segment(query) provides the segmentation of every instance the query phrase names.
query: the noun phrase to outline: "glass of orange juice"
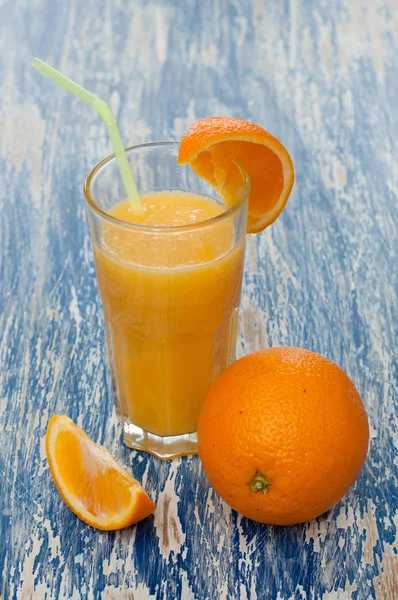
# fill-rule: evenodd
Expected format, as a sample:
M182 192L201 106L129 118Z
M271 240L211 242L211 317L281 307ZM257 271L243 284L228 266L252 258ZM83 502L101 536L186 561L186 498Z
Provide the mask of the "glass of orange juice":
M163 459L197 452L196 430L201 405L211 383L235 358L243 267L249 182L237 163L232 165L229 177L233 178L235 198L231 198L229 184L228 205L224 204L222 190L220 194L193 172L190 166L177 164L178 142L159 142L130 147L126 153L139 191L143 209L142 214L135 214L126 198L118 166L113 155L100 162L90 173L84 186L99 288L103 305L111 371L117 410L121 420L125 443L129 447L149 452Z

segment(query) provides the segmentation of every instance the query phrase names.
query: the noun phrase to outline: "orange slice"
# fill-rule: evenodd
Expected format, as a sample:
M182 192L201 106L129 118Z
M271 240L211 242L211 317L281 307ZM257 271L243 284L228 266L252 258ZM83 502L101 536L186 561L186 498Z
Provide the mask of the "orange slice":
M196 122L189 128L181 141L178 158L178 164L190 163L193 170L221 193L228 196L227 181L232 161L238 161L247 172L251 185L248 208L248 233L260 232L275 221L287 203L294 181L294 168L290 155L281 143L269 133L259 126L243 120L227 117L209 117Z
M51 473L60 495L71 510L82 520L93 527L103 530L113 530L127 527L143 519L153 512L156 506L150 499L140 484L124 469L116 462L107 449L97 444L67 416L52 416L46 434L46 451Z

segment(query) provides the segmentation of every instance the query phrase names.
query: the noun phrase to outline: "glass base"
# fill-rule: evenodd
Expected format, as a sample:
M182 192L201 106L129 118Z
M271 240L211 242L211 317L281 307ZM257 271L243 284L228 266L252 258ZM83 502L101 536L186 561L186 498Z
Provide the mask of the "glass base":
M162 460L167 460L186 455L198 454L197 437L196 432L182 435L162 437L152 434L133 424L127 419L122 419L124 441L125 445L131 448L147 452L157 457Z

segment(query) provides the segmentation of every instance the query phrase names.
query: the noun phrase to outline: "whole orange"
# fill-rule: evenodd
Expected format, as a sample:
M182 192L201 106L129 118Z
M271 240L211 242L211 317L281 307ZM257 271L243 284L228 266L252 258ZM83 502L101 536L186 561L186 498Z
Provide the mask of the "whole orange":
M328 359L308 350L292 347L280 347L264 350L244 357L227 369L213 384L202 407L198 428L199 454L206 473L216 492L233 508L245 516L260 522L279 525L295 524L315 518L330 508L343 497L358 476L366 456L369 438L368 422L362 401L353 383L339 367Z

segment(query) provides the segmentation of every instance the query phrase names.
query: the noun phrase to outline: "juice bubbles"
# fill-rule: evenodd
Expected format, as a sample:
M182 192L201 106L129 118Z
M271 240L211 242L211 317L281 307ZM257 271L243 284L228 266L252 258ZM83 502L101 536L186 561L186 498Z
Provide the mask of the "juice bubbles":
M103 222L94 251L98 279L104 310L113 380L123 421L156 436L178 436L196 431L200 408L211 382L234 360L237 332L237 312L240 300L244 251L244 236L237 236L230 218L223 217L226 207L212 199L198 194L178 192L165 192L142 195L144 215L139 218L131 212L127 201L118 202L107 210L108 214L120 220Z

